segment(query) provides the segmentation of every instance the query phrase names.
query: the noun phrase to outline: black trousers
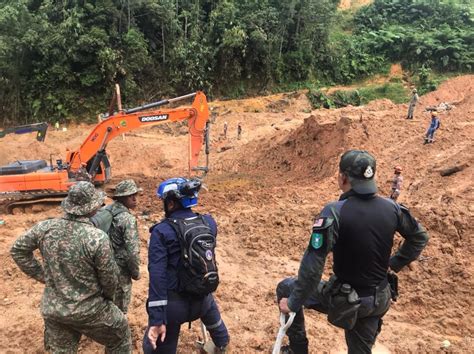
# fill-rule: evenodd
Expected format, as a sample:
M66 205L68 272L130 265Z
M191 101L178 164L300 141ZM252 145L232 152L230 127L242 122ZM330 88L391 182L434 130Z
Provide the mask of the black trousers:
M359 307L357 321L355 327L350 330L345 330L345 337L349 354L370 353L382 326L382 318L388 310L391 302L390 288L387 284L383 289L378 289L373 296L360 297L361 301L361 306ZM302 308L297 312L292 325L287 332L290 343L290 347L295 354L304 354L308 353L308 341L305 328L304 310ZM328 297L321 292L321 290L325 282L321 282L317 292L310 297L304 304L304 308L311 309L327 314L329 301ZM294 286L296 278L286 278L277 285L277 300L289 297ZM321 351L316 347L315 352Z

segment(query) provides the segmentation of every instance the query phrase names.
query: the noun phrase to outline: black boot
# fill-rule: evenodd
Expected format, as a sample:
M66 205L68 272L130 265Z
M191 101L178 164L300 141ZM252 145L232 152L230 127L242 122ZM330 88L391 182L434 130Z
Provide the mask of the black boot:
M305 340L300 342L301 341L295 342L290 340L290 343L289 347L291 351L290 353L295 354L308 354L308 341L305 337Z
M280 353L283 354L294 354L293 350L291 349L289 345L285 345L280 348Z

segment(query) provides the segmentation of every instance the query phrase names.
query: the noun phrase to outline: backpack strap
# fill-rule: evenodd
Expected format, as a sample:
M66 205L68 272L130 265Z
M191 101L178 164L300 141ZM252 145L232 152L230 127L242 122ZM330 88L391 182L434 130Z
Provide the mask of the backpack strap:
M114 219L116 215L118 215L124 212L126 212L126 210L124 210L121 208L117 210L113 211L111 210L112 208L112 204L110 204L106 206L105 205L104 209L111 213Z
M172 218L166 218L161 221L167 223L175 232L177 236L180 245L181 257L182 261L184 262L186 261L185 257L186 251L185 242L184 238L182 220L184 219Z

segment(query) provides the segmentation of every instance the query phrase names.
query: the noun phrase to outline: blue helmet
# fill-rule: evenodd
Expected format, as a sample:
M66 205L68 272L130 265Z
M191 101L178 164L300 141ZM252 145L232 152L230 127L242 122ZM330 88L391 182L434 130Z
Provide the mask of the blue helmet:
M156 192L157 196L162 199L165 200L173 198L179 201L181 205L185 208L189 208L197 205L198 199L198 195L201 185L201 181L198 179L188 179L180 177L176 178L173 178L166 180L159 185Z

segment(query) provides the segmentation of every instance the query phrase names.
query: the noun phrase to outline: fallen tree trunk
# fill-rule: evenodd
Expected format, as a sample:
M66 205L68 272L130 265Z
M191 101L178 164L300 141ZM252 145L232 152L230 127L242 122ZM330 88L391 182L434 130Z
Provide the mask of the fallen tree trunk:
M444 177L445 176L449 176L455 173L459 172L463 170L467 167L467 164L462 164L464 165L458 165L441 170L440 171L440 175Z

